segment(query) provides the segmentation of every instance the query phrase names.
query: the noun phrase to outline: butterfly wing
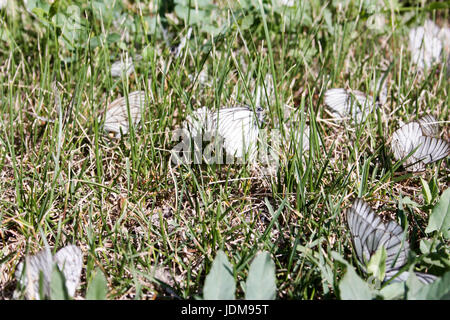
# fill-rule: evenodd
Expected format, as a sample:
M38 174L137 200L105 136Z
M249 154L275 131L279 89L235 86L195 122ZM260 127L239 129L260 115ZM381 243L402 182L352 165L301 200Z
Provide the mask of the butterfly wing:
M217 129L217 133L224 139L224 145L226 152L239 158L243 157L247 153L251 159L255 155L259 130L256 118L252 110L246 107L236 107L234 108L230 108L222 109L212 114L212 120L210 127L212 130Z
M419 140L420 145L416 152L415 151L414 157L421 161L424 165L430 163L437 161L449 155L450 153L450 144L446 141L442 139L430 137L422 136Z
M136 91L128 94L128 104L125 96L117 99L111 103L106 112L104 127L105 131L116 133L116 136L119 136L121 131L124 135L128 132L129 128L128 105L130 110L131 121L132 125L137 125L141 118L141 111L146 102L145 91Z
M371 97L367 97L363 92L356 90L351 91L340 88L329 89L325 94L325 104L335 113L342 117L351 116L355 120L359 122L363 121L370 112L372 112L374 105Z
M77 246L73 245L68 245L57 252L54 256L54 261L57 265L60 271L64 274L66 287L68 292L69 296L73 297L78 286L79 285L82 268L82 252Z
M18 266L15 273L15 277L24 288L25 286L25 294L27 299L36 300L40 300L40 274L42 274L43 292L45 296L50 297L50 285L53 263L52 256L50 250L43 250L32 256L26 256L25 261L25 271L24 268L24 264L22 261Z
M347 210L347 220L358 259L363 265L367 264L371 257L381 245L386 249L386 270L384 282L395 276L392 282L402 282L407 280L409 275L407 271L399 273L399 269L406 264L409 250L409 245L407 241L403 240L404 236L403 230L394 220L384 224L381 220L373 211L367 203L360 199L356 199L351 208ZM423 273L415 272L420 281L424 283L432 283L437 277Z
M416 272L415 273L415 274L421 282L426 283L424 284L429 284L435 281L435 280L439 278L433 275L424 273Z
M423 26L411 29L409 33L409 49L411 52L412 58L412 62L416 64L421 70L425 67L429 68L433 63L439 61L442 49L442 43L439 37L440 28L431 20L427 20Z
M350 231L357 256L359 261L364 265L368 263L372 255L377 251L380 246L384 246L387 254L386 267L389 270L404 265L406 261L409 249L409 245L406 241L402 241L404 235L403 231L399 225L392 221L385 225L380 218L375 214L368 204L361 199L356 199L351 208L347 210L347 220Z
M419 123L415 122L411 122L404 125L393 133L391 144L391 149L394 155L395 160L398 161L403 159L416 148L420 145L420 139L422 136L422 131ZM416 155L417 151L404 161L404 165L408 171L418 171L423 170L424 166L415 155Z
M418 122L411 122L403 126L394 133L392 138L391 147L394 154L394 158L398 161L404 158L415 149L417 150L404 162L406 170L414 172L425 170L425 165L441 159L449 155L450 151L450 144L445 140L437 138L425 136L423 134L423 127L427 133L433 132L432 122L436 122L429 118L422 120L422 125Z
M389 270L392 268L398 268L406 264L408 257L409 248L409 244L405 238L405 235L402 228L394 221L390 221L385 225L384 234L380 241L380 245L383 245L386 250L386 269Z
M431 115L426 115L418 120L418 122L421 128L422 132L422 134L426 136L435 137L439 135L439 127L437 121L435 117Z
M349 102L349 95L345 89L341 88L334 88L326 91L325 94L325 103L333 112L339 116L343 117L348 116Z
M364 121L369 113L371 113L374 107L373 99L371 96L367 96L362 92L357 90L353 90L352 94L355 99L352 99L352 104L351 109L352 117L358 121L358 122L363 121Z
M370 251L366 244L367 238L380 227L384 224L379 217L375 215L375 214L368 204L361 199L356 199L351 208L347 209L347 221L350 231L357 256L359 261L365 266L370 259Z
M402 273L398 274L399 270L399 269L386 270L384 282L388 281L395 276L395 278L390 282L393 283L400 282L404 282L408 279L410 275L408 271L400 272ZM438 277L429 274L417 272L414 272L417 277L421 282L425 284L429 284L435 281Z
M187 129L191 137L195 137L201 135L202 135L202 131L208 131L209 121L211 117L211 112L205 107L194 110L192 114L188 116L184 124L184 128Z

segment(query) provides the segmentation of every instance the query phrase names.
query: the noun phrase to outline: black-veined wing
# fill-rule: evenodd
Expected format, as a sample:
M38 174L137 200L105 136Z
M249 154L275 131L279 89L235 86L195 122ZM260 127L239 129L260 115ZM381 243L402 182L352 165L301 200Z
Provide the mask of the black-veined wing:
M216 112L212 112L208 127L213 131L217 129L217 133L224 139L224 147L228 154L230 154L240 158L247 154L251 158L256 155L258 134L259 134L259 124L262 120L263 110L257 107L256 114L249 107L234 107L221 109Z
M335 115L342 117L350 117L359 122L364 120L370 112L372 112L374 105L372 97L367 97L363 92L356 90L352 90L352 91L341 88L333 88L335 89L330 89L325 92L325 103L332 111Z
M427 132L433 132L434 130L433 126L428 121L429 120L422 120L422 125L418 122L411 122L403 126L394 132L391 143L391 149L394 155L395 160L399 161L403 159L413 152L404 162L405 169L408 171L416 172L424 170L426 164L434 162L447 156L450 152L450 144L445 140L437 138L425 136L423 133L423 126Z
M422 134L426 136L435 137L439 135L439 126L437 121L435 117L431 115L426 115L417 120L421 128L422 132Z
M393 278L391 282L393 283L398 282L404 282L408 279L410 275L408 271L404 271L400 273L399 274L399 269L391 269L386 271L384 282L388 281L392 278ZM419 272L414 272L414 273L419 280L420 281L425 284L429 284L435 281L438 277L437 277L433 275Z
M450 144L446 141L442 139L424 136L419 139L420 145L414 155L424 165L437 161L449 155L450 153Z
M357 199L347 211L347 221L352 237L353 242L358 259L364 266L368 263L372 255L383 245L386 250L387 255L386 264L386 269L402 267L406 262L409 248L407 241L403 241L404 233L400 226L393 221L386 224L375 214L368 204L361 199Z

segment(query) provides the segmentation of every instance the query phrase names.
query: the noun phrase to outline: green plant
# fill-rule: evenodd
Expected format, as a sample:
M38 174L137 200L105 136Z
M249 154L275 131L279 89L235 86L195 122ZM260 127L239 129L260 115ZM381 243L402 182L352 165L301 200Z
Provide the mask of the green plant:
M243 289L245 293L245 300L272 300L276 298L276 289L275 266L268 252L261 252L255 256L254 260L250 265L248 273L247 280ZM233 268L223 251L219 250L216 257L213 262L211 269L206 278L203 290L203 299L208 300L226 300L235 299L235 294L236 286L233 274Z

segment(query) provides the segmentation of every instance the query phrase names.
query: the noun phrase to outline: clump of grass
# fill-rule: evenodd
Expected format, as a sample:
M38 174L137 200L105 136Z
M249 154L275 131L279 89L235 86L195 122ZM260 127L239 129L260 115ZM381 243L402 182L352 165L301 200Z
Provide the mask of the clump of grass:
M374 208L384 205L391 216L401 196L413 199L419 206L404 209L413 234L411 246L418 249L430 207L448 183L449 165L448 158L430 166L422 175L403 174L400 168L394 169L387 141L401 121L408 121L424 113L432 114L445 125L448 120L448 86L445 74L438 66L428 72L419 72L412 65L407 50L407 33L409 25L429 15L422 7L407 12L388 7L378 12L357 4L324 6L317 2L297 4L295 8L274 7L268 2L256 5L236 1L228 5L210 1L214 6L203 11L216 19L195 23L195 10L188 10L192 16L182 16L176 7L158 7L149 1L116 2L109 9L101 2L56 1L60 7L44 7L45 14L29 13L21 3L11 1L0 17L1 92L0 143L0 289L2 298L10 299L15 286L14 269L25 253L36 253L43 245L45 239L53 248L75 242L84 253L85 261L79 296L84 297L98 267L107 278L109 299L170 297L191 298L198 296L218 250L226 252L234 268L234 277L239 282L247 277L248 266L259 250L270 252L275 264L278 291L277 299L319 299L336 297L336 292L323 283L321 269L297 249L299 245L310 248L325 260L325 252L336 251L349 259L351 246L342 213L356 196L366 198ZM177 142L171 140L174 132L192 110L205 105L213 110L240 102L254 106L258 84L263 88L261 103L267 112L264 128L281 130L281 137L290 137L309 124L309 150L305 151L291 143L285 142L278 169L270 175L264 175L248 166L230 165L206 165L176 166L171 162L170 151ZM375 96L375 82L391 66L387 80L389 101L360 125L332 120L324 105L323 94L330 87L354 88ZM136 90L144 90L149 101L142 113L141 124L119 140L110 139L103 131L99 115L112 100ZM68 41L63 24L51 23L53 14L67 12L71 4L80 8L80 28L75 42ZM128 77L112 78L109 72L111 65L125 51L131 56L142 55L142 60L135 63L135 72ZM169 50L187 33L190 23L192 35L178 58ZM156 267L161 268L173 279L169 290L152 276ZM377 31L367 27L367 19L375 13L383 16L386 23ZM210 85L203 85L188 75L197 75L207 69ZM421 195L425 182L436 196L427 203ZM435 10L434 17L439 23L448 19L448 13ZM273 92L264 81L268 75L273 78ZM333 272L339 277L345 273L337 267ZM443 138L449 139L448 129L444 129ZM238 285L236 297L244 294Z

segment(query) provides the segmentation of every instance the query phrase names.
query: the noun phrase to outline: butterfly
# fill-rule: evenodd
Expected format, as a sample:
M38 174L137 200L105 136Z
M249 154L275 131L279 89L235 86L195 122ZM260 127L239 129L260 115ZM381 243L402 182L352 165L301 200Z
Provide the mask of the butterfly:
M394 132L391 143L391 149L396 161L402 160L415 150L413 154L405 160L404 164L406 171L416 172L423 171L426 164L434 162L447 156L450 152L450 144L446 141L437 137L439 130L436 119L432 115L428 115L421 118L417 121L413 121L404 125Z
M61 248L53 257L48 247L34 255L25 257L25 265L23 261L16 267L15 275L21 286L25 288L25 294L28 299L40 300L40 275L42 275L42 292L46 297L50 297L52 272L55 264L64 276L67 293L72 298L79 284L82 267L82 252L76 245L69 245Z
M223 138L223 146L227 153L239 158L243 157L246 153L251 157L255 157L260 124L264 121L263 108L257 107L255 112L247 106L239 106L230 108L222 108L215 112L210 111L205 107L195 110L193 115L188 117L185 126L192 137L200 135L202 132Z
M361 199L356 199L351 207L346 212L347 223L351 234L354 248L358 259L364 267L366 266L373 254L382 246L386 249L386 269L384 281L401 282L406 280L409 276L409 272L405 271L401 273L398 272L407 262L409 250L409 244L406 239L403 229L394 221L390 221L385 223L377 216L369 205ZM421 282L428 284L434 281L438 277L424 273L415 272L415 274Z
M356 90L349 90L341 88L334 88L326 91L325 94L325 103L331 110L336 117L350 117L358 122L364 121L368 114L372 112L374 108L378 106L378 102L373 103L373 98L370 96L366 96L363 92Z
M426 20L424 25L410 30L409 35L409 45L408 47L411 52L412 58L412 62L417 65L419 69L429 68L434 62L439 62L442 49L441 30L432 20Z
M124 72L127 77L134 72L134 67L133 60L131 57L127 57L123 60L119 60L115 62L111 65L111 70L110 70L112 78L113 77L121 77Z
M129 118L128 116L130 113L131 119L131 125L137 125L141 118L141 111L144 106L146 102L146 96L144 91L134 91L128 95L128 104L127 101L127 97L125 96L117 99L112 102L108 107L106 111L104 126L104 130L108 132L112 132L116 134L116 138L120 137L121 133L126 134L129 130ZM128 106L130 112L128 115Z

